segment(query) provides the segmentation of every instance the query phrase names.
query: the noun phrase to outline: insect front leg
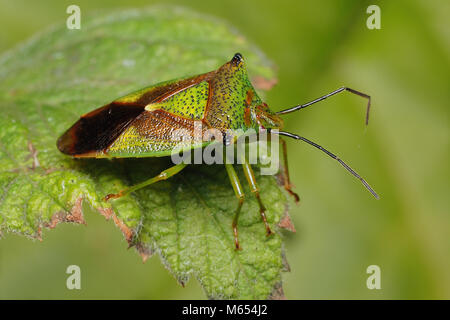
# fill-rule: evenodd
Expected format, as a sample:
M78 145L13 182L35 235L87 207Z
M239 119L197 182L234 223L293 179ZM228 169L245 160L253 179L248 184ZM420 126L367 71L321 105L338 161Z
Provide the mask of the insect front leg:
M242 250L239 244L238 235L238 230L237 228L239 216L245 197L243 190L238 177L232 165L226 163L225 166L231 183L236 196L238 199L238 206L235 213L232 224L233 232L234 232L235 248L237 250Z
M164 180L165 180L178 173L187 166L187 164L181 163L180 163L161 172L161 173L154 177L136 185L129 187L126 189L120 191L119 193L115 194L109 194L105 196L104 200L107 201L111 199L116 199L121 197L131 192L133 192L137 190L159 181Z
M259 190L253 171L250 164L244 159L243 160L243 167L246 178L249 184L250 188L252 192L255 196L258 202L260 210L260 214L265 226L267 236L269 236L273 233L270 228L269 224L268 224L265 212L266 212L266 209L263 204L260 197Z
M298 194L292 191L292 187L290 179L288 166L287 147L286 142L282 139L280 137L280 139L282 146L284 164L283 169L284 187L287 192L292 196L293 196L297 204L300 200Z

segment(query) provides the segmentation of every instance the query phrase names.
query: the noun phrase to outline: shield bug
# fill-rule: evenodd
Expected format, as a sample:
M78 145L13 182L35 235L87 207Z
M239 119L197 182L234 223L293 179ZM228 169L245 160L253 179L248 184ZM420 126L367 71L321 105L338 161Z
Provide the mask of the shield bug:
M217 130L227 136L226 130L253 129L259 132L266 130L271 134L282 135L303 141L317 148L336 160L355 177L377 198L379 197L366 181L337 156L319 145L301 136L282 131L283 123L280 115L300 110L341 92L346 91L368 99L366 118L367 125L370 106L370 96L347 87L343 87L310 102L274 113L258 96L248 77L242 55L237 52L231 60L216 70L196 76L168 81L151 86L129 94L84 115L57 140L57 148L65 154L78 158L106 158L157 157L170 156L179 143L171 134L174 130L182 129L193 135L195 121L200 121L204 128ZM232 224L236 249L240 249L237 226L239 215L245 196L240 182L232 164L225 162L225 167L237 198L237 207ZM165 170L155 177L116 193L105 196L105 201L117 198L159 181L167 179L176 174L186 167L186 163L179 163ZM242 166L251 190L258 202L261 216L265 226L267 235L271 235L272 231L266 219L265 208L260 197L259 190L251 165L244 159ZM291 188L288 170L285 141L281 139L284 161L283 173L284 187L298 203L299 197ZM209 139L190 146L190 148L201 148L213 142ZM237 140L233 139L224 139L224 144L231 144Z

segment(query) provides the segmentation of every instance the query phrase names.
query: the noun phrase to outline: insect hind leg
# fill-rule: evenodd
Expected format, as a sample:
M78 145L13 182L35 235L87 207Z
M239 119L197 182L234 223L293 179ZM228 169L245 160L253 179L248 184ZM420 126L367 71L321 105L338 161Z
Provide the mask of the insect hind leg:
M264 223L266 231L266 235L269 236L273 234L266 217L266 209L262 202L259 192L259 188L256 181L253 170L252 169L250 164L244 159L243 160L243 167L245 175L250 187L252 192L255 196L258 202L261 217Z
M138 184L127 188L115 194L109 194L105 196L104 201L107 201L111 199L116 199L126 195L130 193L145 187L159 181L165 180L169 178L178 173L188 165L186 164L180 163L161 172L161 173L154 177Z
M283 169L283 182L285 190L292 196L293 196L296 203L298 204L300 200L300 198L297 193L295 193L292 189L292 185L290 179L288 166L287 147L286 143L284 139L280 139L282 146L284 164Z
M245 195L244 193L238 177L232 165L227 163L226 162L225 166L231 183L236 196L238 199L238 206L235 213L232 224L233 232L234 233L235 247L236 250L241 250L238 237L238 222L239 216L243 203L245 199Z

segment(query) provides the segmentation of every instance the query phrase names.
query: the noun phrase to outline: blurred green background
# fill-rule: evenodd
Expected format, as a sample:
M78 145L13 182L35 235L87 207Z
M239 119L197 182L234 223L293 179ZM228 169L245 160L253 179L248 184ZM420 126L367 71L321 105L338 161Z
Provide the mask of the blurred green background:
M306 102L343 85L369 93L373 98L371 123L366 129L363 124L365 100L349 94L343 94L286 117L286 130L306 136L335 152L353 166L382 196L378 202L353 178L337 164L310 146L294 141L288 141L291 177L303 201L289 211L298 233L285 235L287 255L292 271L283 275L285 293L288 299L346 299L450 298L449 136L450 66L450 32L448 26L450 5L448 1L248 1L191 1L163 1L182 5L226 20L262 49L278 66L278 83L267 96L267 102L275 110ZM87 214L88 226L59 225L55 230L44 232L44 241L40 242L9 234L0 241L0 298L88 298L187 299L205 297L195 278L182 289L155 256L144 264L134 250L126 250L126 243L118 229L98 214ZM83 15L94 15L120 8L142 7L161 1L117 1L13 1L1 0L0 5L0 53L52 25L65 23L67 5L79 4ZM65 269L70 264L80 265L82 272L82 290L67 291ZM366 267L377 264L381 269L381 290L369 290L366 286ZM366 7L377 3L381 9L381 30L368 30Z

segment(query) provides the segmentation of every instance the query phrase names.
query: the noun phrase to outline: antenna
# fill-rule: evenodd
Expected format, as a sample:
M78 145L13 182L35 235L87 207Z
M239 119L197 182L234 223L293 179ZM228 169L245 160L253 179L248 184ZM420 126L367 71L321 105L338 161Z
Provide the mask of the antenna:
M336 160L348 171L359 180L376 199L380 199L378 195L368 183L357 173L349 166L342 160L334 154L327 150L321 146L301 136L294 134L286 132L280 131L278 132L272 131L272 133L275 133L299 140L303 141L313 146L322 151L332 158Z
M369 100L368 101L366 112L365 124L368 125L369 118L369 114L371 103L371 98L369 95L347 87L341 87L341 88L309 102L305 104L300 105L287 109L277 112L275 113L279 115L290 113L307 107L311 105L326 99L329 97L344 91L348 91L349 92L365 98Z

